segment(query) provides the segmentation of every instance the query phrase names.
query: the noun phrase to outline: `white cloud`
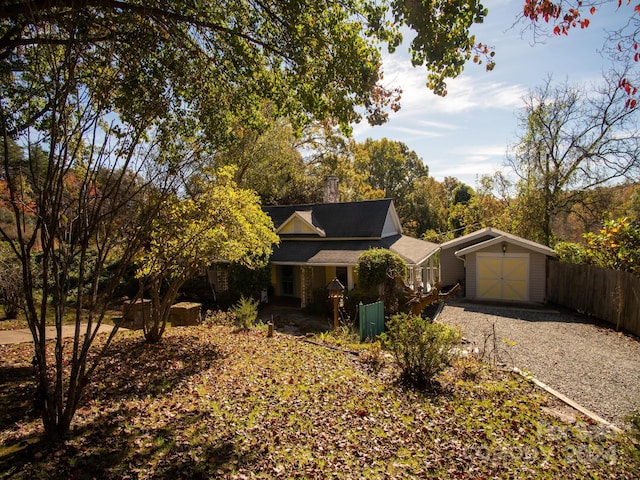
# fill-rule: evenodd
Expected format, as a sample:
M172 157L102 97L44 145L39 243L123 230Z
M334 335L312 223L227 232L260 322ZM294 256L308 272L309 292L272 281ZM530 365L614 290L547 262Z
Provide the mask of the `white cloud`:
M404 118L415 115L421 116L441 113L452 114L481 109L511 109L519 107L527 90L524 86L516 84L511 85L503 81L497 81L491 78L492 73L487 73L483 71L466 73L459 77L448 81L448 94L444 97L440 97L434 94L425 86L427 74L423 68L414 68L407 59L396 56L387 55L384 59L386 86L391 87L398 87L402 89L401 110L392 117L397 118ZM478 69L478 67L471 65L468 70Z

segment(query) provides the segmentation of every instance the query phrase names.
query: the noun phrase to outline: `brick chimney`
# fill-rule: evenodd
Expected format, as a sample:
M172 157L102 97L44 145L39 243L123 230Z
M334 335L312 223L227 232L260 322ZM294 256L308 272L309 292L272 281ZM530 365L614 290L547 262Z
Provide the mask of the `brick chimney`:
M338 177L333 175L328 175L325 180L323 202L326 203L339 203Z

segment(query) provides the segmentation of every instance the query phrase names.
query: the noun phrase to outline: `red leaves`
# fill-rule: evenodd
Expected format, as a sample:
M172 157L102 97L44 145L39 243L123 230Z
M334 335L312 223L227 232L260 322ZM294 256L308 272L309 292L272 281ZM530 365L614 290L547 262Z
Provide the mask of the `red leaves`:
M534 22L538 22L541 18L548 23L554 20L559 20L553 29L553 34L558 35L562 34L567 35L570 28L575 28L579 25L582 30L590 26L590 20L582 17L580 10L583 6L582 2L578 2L575 8L573 7L569 8L564 12L562 2L554 2L550 0L525 0L523 15ZM591 6L589 12L592 16L596 11L595 6Z
M625 109L635 109L637 105L637 100L635 97L638 92L638 88L632 85L627 79L624 78L619 81L619 87L622 88L628 97L625 103ZM640 58L640 53L636 53L634 58L637 62Z

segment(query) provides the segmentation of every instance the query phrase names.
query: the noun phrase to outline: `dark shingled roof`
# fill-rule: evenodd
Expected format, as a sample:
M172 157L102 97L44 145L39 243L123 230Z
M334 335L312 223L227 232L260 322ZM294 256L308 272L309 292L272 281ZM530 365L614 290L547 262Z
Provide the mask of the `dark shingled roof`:
M422 262L439 249L439 245L399 234L382 238L386 219L389 212L394 207L391 199L354 202L263 207L277 229L296 212L305 212L303 216L318 229L324 231L325 235L322 239L312 234L297 234L292 238L286 234L281 237L281 244L275 248L270 260L275 263L317 265L356 265L360 254L371 248L385 248L399 255L409 264L415 265Z
M423 261L439 249L440 245L401 235L395 235L381 239L363 240L288 241L284 240L279 246L275 247L270 260L275 263L318 265L355 265L361 253L371 248L386 248L402 257L409 264L416 265Z
M277 230L295 212L310 212L313 225L324 231L327 238L381 238L385 222L392 200L388 199L356 202L276 206L267 206L262 208L270 216Z

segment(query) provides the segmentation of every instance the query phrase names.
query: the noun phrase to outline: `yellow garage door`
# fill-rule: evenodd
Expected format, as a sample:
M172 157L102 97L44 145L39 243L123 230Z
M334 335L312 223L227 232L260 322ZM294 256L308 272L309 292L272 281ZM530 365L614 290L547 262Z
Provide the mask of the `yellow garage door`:
M500 254L478 253L477 258L477 297L484 299L494 299L518 301L529 301L529 296L528 280L529 258L527 254Z

